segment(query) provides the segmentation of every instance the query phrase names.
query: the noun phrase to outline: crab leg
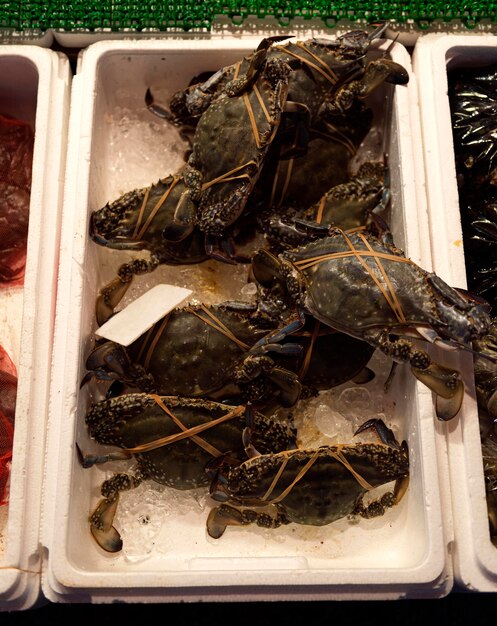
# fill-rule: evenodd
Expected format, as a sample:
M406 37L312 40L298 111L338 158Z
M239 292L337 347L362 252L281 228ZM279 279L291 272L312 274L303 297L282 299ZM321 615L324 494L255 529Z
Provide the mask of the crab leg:
M431 363L429 367L422 369L411 367L413 374L424 384L436 394L436 413L439 420L443 421L447 421L456 416L460 409L464 397L465 389L463 381L460 378L459 372L435 363Z
M207 531L210 537L217 539L221 537L224 533L228 525L243 526L255 523L260 527L269 528L276 528L289 523L285 515L278 512L275 516L263 512L259 512L249 509L241 510L226 504L223 504L212 509L209 514L207 521Z
M121 550L123 544L119 533L112 524L117 508L119 499L118 495L114 501L110 501L106 499L101 500L89 519L90 523L90 530L93 537L101 548L108 552L114 553Z
M398 504L406 492L409 484L409 475L396 480L393 492L387 492L378 500L374 500L365 508L361 499L358 503L355 512L365 518L369 518L383 515L386 509ZM354 436L368 429L373 428L383 443L398 450L403 449L407 455L408 451L406 442L399 444L392 430L379 418L374 418L367 421L363 424L355 431Z
M465 388L458 371L432 362L428 353L423 350L414 347L410 341L400 338L393 340L386 338L376 344L383 352L397 361L409 363L413 374L432 391L437 395L436 404L436 411L438 419L447 421L455 417L459 411L464 397Z
M131 454L125 450L110 453L103 455L89 455L91 454L83 455L83 454L78 444L76 442L76 446L78 459L83 468L87 469L95 465L103 464L109 461L127 460L131 458L132 454Z
M91 534L102 548L108 552L119 552L122 548L122 540L116 528L112 525L117 508L120 492L138 487L145 477L141 472L132 475L123 473L116 474L102 484L101 492L104 499L100 501L96 508L89 518Z
M101 289L97 298L96 309L97 324L101 325L107 321L112 315L117 304L121 301L128 289L132 281L134 275L139 275L152 272L157 268L160 263L158 256L152 253L149 260L143 259L136 259L131 262L121 265L118 271L118 276Z

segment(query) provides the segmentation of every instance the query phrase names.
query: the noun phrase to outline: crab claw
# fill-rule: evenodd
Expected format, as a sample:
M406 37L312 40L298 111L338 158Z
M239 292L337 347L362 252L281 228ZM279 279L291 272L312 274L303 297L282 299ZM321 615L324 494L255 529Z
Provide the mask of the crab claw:
M251 402L247 402L245 413L246 422L246 426L242 432L242 442L248 458L253 458L261 455L260 454L255 447L252 442L252 435L254 427L254 410Z
M149 111L160 118L165 120L172 124L177 123L175 118L170 111L160 104L156 102L150 89L148 87L145 96L145 104Z
M261 249L253 256L252 270L255 280L264 287L270 288L275 280L279 279L280 273L281 263L277 257L265 249Z
M385 82L391 83L397 85L406 85L409 81L409 75L406 69L401 65L389 59L381 58L370 62L366 68L365 75L363 79L363 89L359 96L361 98L365 98L373 92Z
M274 367L271 371L267 373L267 377L279 388L280 392L279 400L283 407L293 407L298 400L302 391L302 386L296 374L281 367Z
M398 479L395 484L394 489L394 504L398 504L404 496L406 492L409 485L410 477L409 475Z
M121 377L126 377L130 367L130 363L128 355L122 346L111 341L108 341L95 347L88 356L86 362L86 369L100 371L102 368L107 369Z
M448 399L444 398L441 396L437 396L435 405L437 418L441 421L449 421L455 417L458 413L461 407L464 393L464 387L462 387L461 395Z
M103 455L82 454L83 453L80 447L76 442L76 448L78 460L81 466L86 469L92 467L97 464L102 464L111 461L127 460L131 458L132 454L124 450Z
M428 368L422 369L411 367L413 373L417 378L437 395L436 402L436 411L438 419L443 421L447 421L455 417L459 411L463 400L465 388L458 371L433 363Z
M399 445L392 430L386 426L386 424L379 418L373 418L360 425L354 433L354 437L355 436L371 428L373 428L379 437L382 442L388 445L397 449L399 448Z
M226 479L220 472L220 467L218 472L216 471L212 482L210 488L210 496L215 500L221 502L226 502L229 498L229 494L227 488L227 483Z
M119 552L122 548L123 544L119 533L112 524L117 508L119 498L117 497L112 501L105 499L101 500L95 510L90 517L90 529L92 535L100 547L106 551L112 553Z
M230 506L223 505L213 508L210 512L207 521L207 531L210 537L216 539L221 537L224 533L228 525L235 525L239 526L244 525L243 518L241 512Z

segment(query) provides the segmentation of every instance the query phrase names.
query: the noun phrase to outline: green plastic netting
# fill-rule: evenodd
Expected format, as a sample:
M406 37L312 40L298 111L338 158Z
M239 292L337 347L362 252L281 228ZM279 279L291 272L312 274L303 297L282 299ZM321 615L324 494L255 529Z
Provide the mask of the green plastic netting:
M167 31L171 29L189 30L196 29L211 29L213 22L220 16L230 19L234 24L241 25L247 17L274 18L283 26L296 18L306 19L319 18L330 28L341 21L360 21L373 22L387 20L399 25L410 23L424 30L435 22L447 23L457 21L466 28L473 28L483 21L496 22L497 3L481 1L467 2L420 1L410 2L398 2L390 0L328 2L324 0L251 0L244 2L237 0L218 1L214 0L183 0L178 2L154 0L77 0L66 2L59 0L8 0L0 3L0 28L21 32L29 30L43 31L54 30L74 31L79 30L91 31L105 29L112 31L132 30L138 32L145 30Z

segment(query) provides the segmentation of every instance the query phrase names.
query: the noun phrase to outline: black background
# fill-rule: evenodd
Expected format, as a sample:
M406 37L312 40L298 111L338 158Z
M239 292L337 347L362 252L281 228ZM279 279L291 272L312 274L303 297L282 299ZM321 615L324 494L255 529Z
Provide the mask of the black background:
M139 626L215 626L221 624L237 626L351 626L396 624L424 626L428 621L436 626L448 624L456 626L464 624L492 626L497 623L497 594L460 592L453 592L446 597L439 599L427 599L383 601L248 602L149 604L46 604L24 611L0 613L0 625L5 626L39 625L66 626L77 621L87 626L119 626L130 623Z

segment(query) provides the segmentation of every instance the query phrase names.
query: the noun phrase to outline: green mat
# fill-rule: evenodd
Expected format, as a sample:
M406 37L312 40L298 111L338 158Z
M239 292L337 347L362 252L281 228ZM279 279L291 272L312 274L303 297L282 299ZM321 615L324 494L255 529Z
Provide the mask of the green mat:
M330 28L342 20L374 22L388 20L398 25L410 23L421 29L425 29L435 22L449 23L457 20L464 28L471 29L483 21L496 22L497 3L481 1L467 2L443 2L439 0L431 2L398 2L389 0L336 2L327 2L323 0L250 0L246 2L231 0L224 1L206 0L185 0L177 2L156 0L75 0L67 2L59 0L19 0L0 2L0 28L20 32L58 30L70 31L79 30L91 31L105 29L116 31L130 30L136 32L152 29L158 31L177 30L210 29L217 16L224 16L237 25L243 24L244 20L250 16L261 18L274 17L282 26L297 18L309 19L319 18Z

